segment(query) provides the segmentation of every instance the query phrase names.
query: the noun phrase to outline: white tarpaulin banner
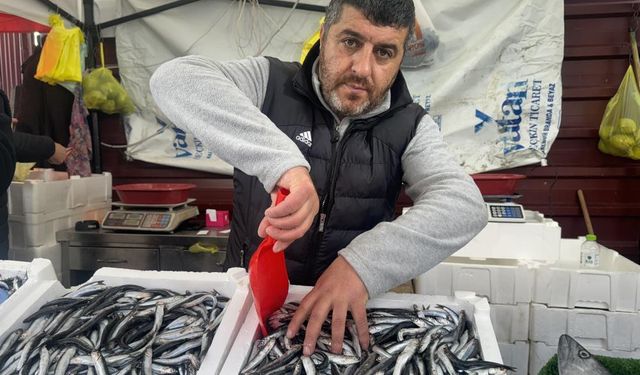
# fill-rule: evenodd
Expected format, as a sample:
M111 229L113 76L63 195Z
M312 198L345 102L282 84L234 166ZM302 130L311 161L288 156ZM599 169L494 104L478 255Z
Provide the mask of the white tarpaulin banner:
M425 69L403 71L415 100L423 106L439 125L448 144L468 172L480 172L526 165L539 162L545 158L559 131L562 99L561 72L564 44L564 9L562 0L462 0L442 1L431 0L423 2L441 39L433 65Z
M536 163L545 158L559 130L562 91L560 78L564 39L563 0L452 0L448 1L422 0L431 19L440 42L432 64L422 68L403 71L416 102L423 105L440 126L446 141L468 172L481 172ZM174 57L191 54L207 55L222 61L253 55L269 55L292 61L298 60L304 40L315 32L322 13L258 5L250 2L217 0L198 2L118 26L116 36L120 72L124 85L141 111L127 120L128 154L139 160L219 173L230 173L232 169L197 139L170 124L155 107L148 88L149 78L157 66ZM122 0L122 14L129 14L168 2L151 0ZM316 1L309 4L326 5L327 1Z

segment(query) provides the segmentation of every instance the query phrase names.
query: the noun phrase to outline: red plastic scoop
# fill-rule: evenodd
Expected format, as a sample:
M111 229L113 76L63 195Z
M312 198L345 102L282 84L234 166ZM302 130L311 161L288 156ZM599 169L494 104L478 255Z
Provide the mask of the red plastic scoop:
M288 294L289 281L285 261L284 252L274 253L273 251L274 239L267 235L251 258L249 265L249 273L250 285L252 292L256 311L260 319L260 325L263 336L268 335L266 322L270 315L272 314L283 305ZM285 189L279 189L276 200L276 205L280 203L290 192Z

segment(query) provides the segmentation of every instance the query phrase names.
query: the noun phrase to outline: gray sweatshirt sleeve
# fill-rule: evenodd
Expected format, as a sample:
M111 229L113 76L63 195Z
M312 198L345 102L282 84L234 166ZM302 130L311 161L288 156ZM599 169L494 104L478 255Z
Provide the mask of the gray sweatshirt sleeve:
M487 219L486 210L478 188L470 177L455 161L449 151L434 121L428 116L424 116L416 131L416 135L409 144L402 157L402 164L407 193L414 202L414 206L405 214L390 222L384 222L355 238L340 254L352 265L363 281L371 297L378 295L427 271L458 250L474 237L486 225Z
M188 56L175 59L161 65L153 74L150 81L150 90L159 108L178 127L189 131L197 137L211 150L224 161L250 175L256 176L264 186L266 191L271 192L282 174L293 167L302 166L310 169L309 165L295 144L283 133L260 111L264 98L268 81L269 61L263 57L251 58L223 63L201 56Z

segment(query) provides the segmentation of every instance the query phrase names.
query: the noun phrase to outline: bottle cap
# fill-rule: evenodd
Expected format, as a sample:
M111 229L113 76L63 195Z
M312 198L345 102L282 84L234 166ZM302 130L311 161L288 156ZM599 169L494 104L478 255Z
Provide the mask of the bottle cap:
M586 240L589 241L595 241L597 240L597 236L594 234L587 234L586 236Z

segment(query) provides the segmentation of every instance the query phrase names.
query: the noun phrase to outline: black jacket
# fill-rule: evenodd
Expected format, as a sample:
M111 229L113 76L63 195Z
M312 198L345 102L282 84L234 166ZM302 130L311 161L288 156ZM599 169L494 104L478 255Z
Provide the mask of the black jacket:
M269 80L262 110L280 129L296 143L311 166L310 173L321 202L320 212L307 234L293 243L285 252L290 280L293 284L312 285L337 256L339 250L343 249L358 235L373 228L379 222L393 220L395 204L401 188L403 175L401 157L425 111L418 105L413 103L401 73L397 77L391 89L391 108L385 112L367 119L354 120L340 142L335 129L333 117L318 100L311 83L312 66L319 52L317 45L302 66L270 58ZM270 204L270 197L256 178L234 170L234 212L226 266L245 266L261 240L256 233L263 212Z
M11 121L11 117L4 113L0 113L0 259L7 259L8 253L8 226L7 189L10 184L14 174L16 159L12 138Z
M55 143L52 138L46 136L26 133L18 130L13 135L13 140L16 156L18 162L36 162L45 161L51 157L55 151ZM0 89L0 112L9 117L9 124L11 121L12 113L9 104L9 100L5 92Z

